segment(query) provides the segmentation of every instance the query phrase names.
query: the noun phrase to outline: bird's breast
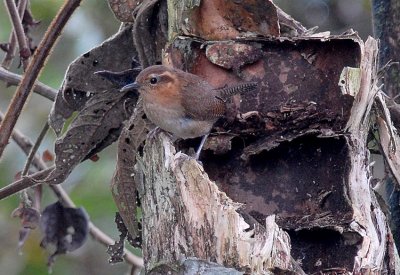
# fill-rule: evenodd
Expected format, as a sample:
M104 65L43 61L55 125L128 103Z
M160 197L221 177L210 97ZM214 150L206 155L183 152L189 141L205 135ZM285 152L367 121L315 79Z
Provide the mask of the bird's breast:
M149 119L160 128L173 134L177 137L186 139L187 138L192 138L199 137L205 135L209 133L215 121L216 120L209 121L199 120L195 120L186 116L184 112L179 108L166 108L157 104L150 102L144 103L144 110L148 118Z

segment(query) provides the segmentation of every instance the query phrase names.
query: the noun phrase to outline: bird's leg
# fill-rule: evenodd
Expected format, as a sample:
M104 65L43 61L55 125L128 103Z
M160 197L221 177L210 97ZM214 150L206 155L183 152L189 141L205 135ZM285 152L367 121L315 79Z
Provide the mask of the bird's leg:
M209 134L207 134L203 136L200 144L197 150L195 155L195 159L198 160L203 146L204 146L204 144Z

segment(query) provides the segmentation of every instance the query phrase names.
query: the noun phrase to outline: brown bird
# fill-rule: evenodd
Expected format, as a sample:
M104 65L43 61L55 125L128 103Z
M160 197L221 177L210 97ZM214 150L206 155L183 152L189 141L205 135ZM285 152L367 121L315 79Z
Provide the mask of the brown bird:
M138 90L143 99L144 110L148 118L156 125L160 128L171 133L177 137L185 139L204 136L196 153L196 159L198 159L201 149L213 125L219 118L225 114L226 108L226 99L231 96L238 93L254 90L257 86L257 82L247 82L219 89L215 89L207 81L196 75L172 68L161 65L155 65L142 70L138 75L135 82L122 87L121 92L133 90Z

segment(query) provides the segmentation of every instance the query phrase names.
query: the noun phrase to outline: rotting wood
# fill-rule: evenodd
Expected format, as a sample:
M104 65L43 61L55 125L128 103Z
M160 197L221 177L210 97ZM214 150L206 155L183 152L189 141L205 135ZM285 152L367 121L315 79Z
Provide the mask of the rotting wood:
M160 137L147 143L144 150L144 157L141 163L145 180L140 184L140 188L144 225L143 229L144 239L143 253L146 260L146 269L150 270L160 263L176 263L178 259L193 257L226 265L253 274L261 274L278 270L292 271L296 274L303 274L300 268L290 255L290 244L288 234L280 229L275 222L275 215L269 216L263 226L256 224L248 225L237 211L242 205L233 201L220 191L215 183L209 180L201 165L191 158L181 153L176 153L170 139L162 133Z
M217 88L231 82L258 80L262 88L253 96L234 98L227 116L218 123L201 159L205 172L198 164L181 153L176 153L167 136L161 135L155 140L148 140L143 156L138 156L136 177L143 206L144 240L143 250L147 271L151 272L161 265L167 265L173 270L181 264L183 258L192 257L256 273L281 271L286 272L303 269L306 273L321 272L344 272L358 274L396 273L398 257L384 216L370 188L369 153L366 145L372 105L377 92L375 71L377 46L372 38L365 44L351 31L339 36L331 36L327 33L311 34L300 28L296 37L284 37L273 28L266 32L245 25L236 28L235 19L226 14L226 10L212 12L225 30L215 34L215 21L207 17L200 2L210 9L225 1L198 1L168 1L169 43L164 50L163 63L201 75ZM282 231L283 246L272 246L286 251L263 271L259 271L257 263L243 264L239 260L249 246L239 246L241 252L230 256L238 242L238 236L250 237L241 231L247 225L255 232L257 228L266 234ZM196 145L192 140L174 143L183 152ZM143 64L156 60L157 53L142 54ZM217 227L216 235L205 234L230 217L231 227L227 224ZM262 242L255 241L260 247L259 260L269 262L262 255ZM240 1L241 5L258 6L254 1ZM224 207L218 208L216 203L221 203L221 198L226 199ZM277 13L272 5L268 5L269 14ZM157 27L157 22L149 22L146 28ZM201 21L192 22L200 14L204 15ZM244 203L239 212L235 203ZM266 221L272 221L274 226L267 226ZM217 185L210 185L209 176ZM254 33L265 36L254 38ZM277 26L272 21L267 26ZM300 265L291 264L295 259Z

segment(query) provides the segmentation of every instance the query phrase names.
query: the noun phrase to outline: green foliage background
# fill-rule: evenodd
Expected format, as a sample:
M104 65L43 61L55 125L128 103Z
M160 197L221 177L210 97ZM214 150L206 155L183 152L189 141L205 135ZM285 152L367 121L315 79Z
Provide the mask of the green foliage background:
M99 44L118 30L119 22L115 19L104 0L96 1L84 1L68 24L41 74L40 81L54 88L59 88L68 65L77 57ZM115 166L116 150L115 144L99 154L100 160L96 162L87 161L78 167L62 186L69 191L72 198L78 206L84 206L94 223L115 239L118 235L113 219L116 208L109 190L109 184ZM371 33L370 0L295 0L276 0L275 3L307 27L320 26L319 31L331 30L335 33L340 33L350 28L357 29L364 40ZM0 202L0 241L2 248L0 252L0 273L9 275L20 274L47 274L47 253L39 247L41 236L38 230L34 230L20 253L17 251L19 220L10 218L10 214L18 205L18 195ZM88 242L74 253L58 257L53 269L53 274L123 274L128 272L129 268L126 264L109 265L105 247L89 238ZM51 107L51 102L33 93L16 127L31 139L35 140L46 120ZM32 32L36 45L43 35L48 25L62 4L62 0L31 0L31 9L35 19L42 22ZM14 175L23 168L26 155L11 141L0 163L0 186L5 186L14 180ZM0 42L8 42L11 26L3 3L0 3ZM0 110L4 113L15 89L0 82ZM50 131L39 150L40 154L46 149L53 151L55 136ZM54 195L45 188L43 207L55 201ZM15 63L11 71L22 73ZM5 53L0 53L1 61Z

